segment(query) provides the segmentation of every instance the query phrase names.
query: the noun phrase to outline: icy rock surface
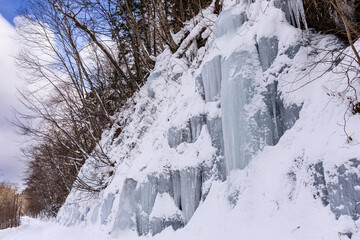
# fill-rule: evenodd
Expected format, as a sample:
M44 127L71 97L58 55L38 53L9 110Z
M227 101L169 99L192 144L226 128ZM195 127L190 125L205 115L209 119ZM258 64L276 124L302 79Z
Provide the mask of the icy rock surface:
M151 74L148 78L146 84L149 96L152 97L156 96L155 95L155 92L153 88L154 81L161 76L162 72L155 72Z
M358 220L360 216L360 161L354 158L347 161L346 163L336 167L334 171L325 171L322 160L321 161L309 167L312 172L313 178L313 186L315 187L316 191L314 195L315 198L319 198L326 207L329 203L331 211L335 214L336 218L340 218L342 216L350 216L354 220Z
M57 221L67 226L71 226L75 225L83 220L84 220L84 214L78 209L80 209L80 205L78 203L75 203L65 206L62 208L60 213L62 212L66 212L67 218L61 219L63 218L58 218Z
M303 44L301 43L299 43L294 46L290 46L285 52L286 55L291 59L293 59L294 58L296 54L300 49Z
M275 82L267 86L267 92L263 93L264 99L267 109L267 116L263 116L259 118L265 120L264 124L258 123L259 126L266 126L270 130L271 134L271 138L265 137L267 145L275 145L279 140L286 130L290 129L295 123L299 118L299 114L302 107L295 104L286 107L283 100L281 96L281 92L278 91L278 83L276 80ZM270 122L266 117L270 117L271 118Z
M320 198L324 206L327 206L329 203L329 194L326 185L325 175L323 163L322 161L319 162L311 166L310 167L313 177L313 186L315 187L316 191L315 195L313 196L316 198Z
M265 71L271 66L275 59L278 53L278 45L279 41L276 37L266 38L262 37L259 41L257 45L257 48L259 56L261 66L263 71Z
M350 159L347 163L342 165L337 168L337 172L329 175L330 180L335 180L328 183L329 200L331 209L335 214L338 219L342 215L346 215L350 216L355 220L359 219L360 215L360 165L360 161L356 159Z
M214 36L217 38L221 37L225 35L229 35L234 34L239 27L240 27L248 20L245 12L244 12L240 14L232 14L232 9L222 11L214 27Z

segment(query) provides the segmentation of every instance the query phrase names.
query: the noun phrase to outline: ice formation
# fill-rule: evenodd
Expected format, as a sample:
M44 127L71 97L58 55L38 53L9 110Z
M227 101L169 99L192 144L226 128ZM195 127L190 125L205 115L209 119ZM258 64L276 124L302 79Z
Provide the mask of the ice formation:
M303 4L303 0L274 0L274 5L279 8L282 9L285 14L287 20L293 25L299 28L303 27L307 30L308 28L306 20L304 7Z
M221 12L214 26L207 22L213 33L205 49L199 49L199 59L192 57L190 66L196 66L197 70L179 63L179 59L167 53L160 55L154 71L148 79L146 89L139 93L152 99L137 99L140 106L135 106L135 114L149 114L134 116L139 120L128 126L121 143L116 148L129 148L136 140L136 146L123 155L120 150L112 153L118 164L117 176L96 203L89 203L91 210L69 202L61 210L57 221L69 225L74 225L88 218L92 224L103 224L111 226L110 233L115 234L130 229L141 235L154 235L169 227L175 230L189 223L199 207L205 202L214 181L224 181L239 169L244 169L265 147L278 145L285 132L293 127L299 118L303 102L289 100L283 94L284 80L281 76L291 70L299 72L292 60L299 54L304 54L300 31L292 26L307 28L304 13L304 8L301 0L240 1ZM359 200L359 182L354 174L346 171L349 166L340 166L337 170L338 182L327 182L322 164L309 167L314 170L314 185L317 190L317 194L325 204L329 204L338 217L347 214L358 218L360 208L355 203L341 206L345 198ZM297 34L293 42L272 28L278 24ZM232 191L230 185L228 199L233 207L237 204L242 188ZM296 189L297 172L287 173L293 184L291 188ZM351 167L356 169L359 164L357 160L350 160ZM268 8L269 14L263 14L262 4ZM254 16L260 16L258 21L253 21ZM271 30L261 32L266 26ZM285 13L278 17L280 9ZM285 22L284 16L293 26ZM353 188L358 192L352 196Z
M220 93L222 76L221 71L221 56L217 56L205 64L203 68L202 67L201 78L203 83L205 98L206 102L215 101L216 99L220 99Z
M225 180L233 169L242 169L246 167L253 156L266 145L275 145L283 133L293 125L298 117L299 108L293 106L293 112L289 113L282 100L281 95L278 91L276 83L272 83L262 92L256 91L257 79L257 74L270 68L278 55L279 41L276 37L263 37L256 41L249 43L246 50L236 50L229 56L219 54L205 60L197 74L191 73L195 83L193 91L204 99L205 113L200 111L193 113L181 124L170 124L165 134L168 147L182 156L188 149L195 148L203 133L205 127L211 139L211 144L215 149L215 153L197 164L193 164L175 168L170 165L165 165L160 175L149 171L142 180L129 177L123 180L122 189L117 193L111 192L92 210L91 223L107 224L113 218L113 233L128 229L136 229L139 235L157 234L163 229L170 226L176 229L188 223L197 209L208 193L211 185L211 181L218 180ZM249 1L246 6L241 2L234 8L223 11L215 24L213 35L214 39L232 36L248 21L248 14L245 9L254 1ZM177 81L183 77L184 73L176 65L158 67L148 78L147 87L148 96L155 99L158 94L156 89L162 84L161 79L169 78L169 71L173 74L171 78ZM173 199L172 213L167 216L159 216L159 203L169 201L169 197ZM79 219L81 214L77 206L73 205L71 216L67 214L69 219ZM250 105L258 98L263 98L263 103L259 109L251 109ZM138 136L146 136L147 126L141 126ZM148 107L148 103L139 106L141 112L145 112ZM286 4L293 10L295 5L290 2ZM59 217L59 222L66 222Z
M240 27L248 20L245 11L240 14L234 14L232 13L232 9L230 7L230 9L223 11L220 15L214 27L214 37L219 38L225 35L228 37L236 33L237 29Z
M314 185L317 190L315 197L319 197L325 206L330 205L331 210L334 212L337 218L344 216L350 216L354 220L358 220L360 217L360 181L358 171L360 165L360 161L355 158L348 160L346 163L341 165L329 172L326 177L324 170L323 162L320 161L310 167L314 178Z

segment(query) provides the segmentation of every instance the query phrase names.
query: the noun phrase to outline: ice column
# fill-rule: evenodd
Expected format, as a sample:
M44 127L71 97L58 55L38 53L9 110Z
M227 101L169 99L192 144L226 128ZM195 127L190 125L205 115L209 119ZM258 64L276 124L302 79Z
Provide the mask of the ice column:
M198 168L187 168L187 169L180 171L181 191L181 206L183 214L185 225L189 221L197 208L200 202L201 198L202 187L201 170Z
M136 200L137 198L135 188L136 190L137 183L134 179L130 178L126 178L128 179L125 179L123 187L121 192L119 204L119 208L115 222L114 229L115 231L119 230L117 229L124 230L132 228L135 224L133 220L135 213L136 204Z
M217 56L205 64L202 70L201 74L203 82L205 97L206 102L209 102L214 101L220 97L221 82L221 56Z
M225 154L226 169L228 174L233 169L243 169L248 163L252 154L252 133L249 125L248 116L245 107L249 103L253 93L253 88L252 84L256 70L252 66L251 59L252 57L250 53L246 51L239 52L235 52L227 59L223 62L222 69L222 79L223 79L221 91L222 119L223 130L224 134Z

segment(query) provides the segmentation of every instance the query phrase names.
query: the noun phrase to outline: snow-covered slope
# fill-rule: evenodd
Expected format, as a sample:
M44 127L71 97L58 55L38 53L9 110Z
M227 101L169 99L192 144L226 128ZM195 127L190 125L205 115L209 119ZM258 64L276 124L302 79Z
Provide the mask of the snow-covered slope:
M103 176L110 169L95 168L90 158L80 173L87 176L102 175L109 184L100 194L92 196L73 190L57 216L58 223L83 232L86 237L88 228L110 238L134 238L155 235L154 239L345 239L360 239L358 229L360 213L360 175L359 114L352 114L350 103L356 101L359 84L358 71L351 58L351 49L345 49L342 55L332 54L342 47L334 37L310 33L295 26L306 25L301 0L259 0L255 1L225 1L223 10L219 16L213 15L211 6L187 25L178 36L179 40L186 30L191 31L176 54L166 51L158 57L156 65L145 86L139 91L127 108L116 116L116 124L103 134L102 144L115 165L109 176ZM197 50L196 41L196 39L209 37L205 46Z

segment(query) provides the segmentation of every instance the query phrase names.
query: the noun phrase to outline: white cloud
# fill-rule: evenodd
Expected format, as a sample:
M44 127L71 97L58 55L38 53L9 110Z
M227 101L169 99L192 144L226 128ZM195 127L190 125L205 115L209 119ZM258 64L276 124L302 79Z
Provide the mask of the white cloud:
M18 75L14 57L18 50L18 45L15 39L16 33L14 28L0 14L0 180L6 180L19 183L22 181L24 164L18 160L17 156L19 153L18 143L17 143L15 131L6 119L11 119L12 115L12 106L17 106L16 87L20 82Z

